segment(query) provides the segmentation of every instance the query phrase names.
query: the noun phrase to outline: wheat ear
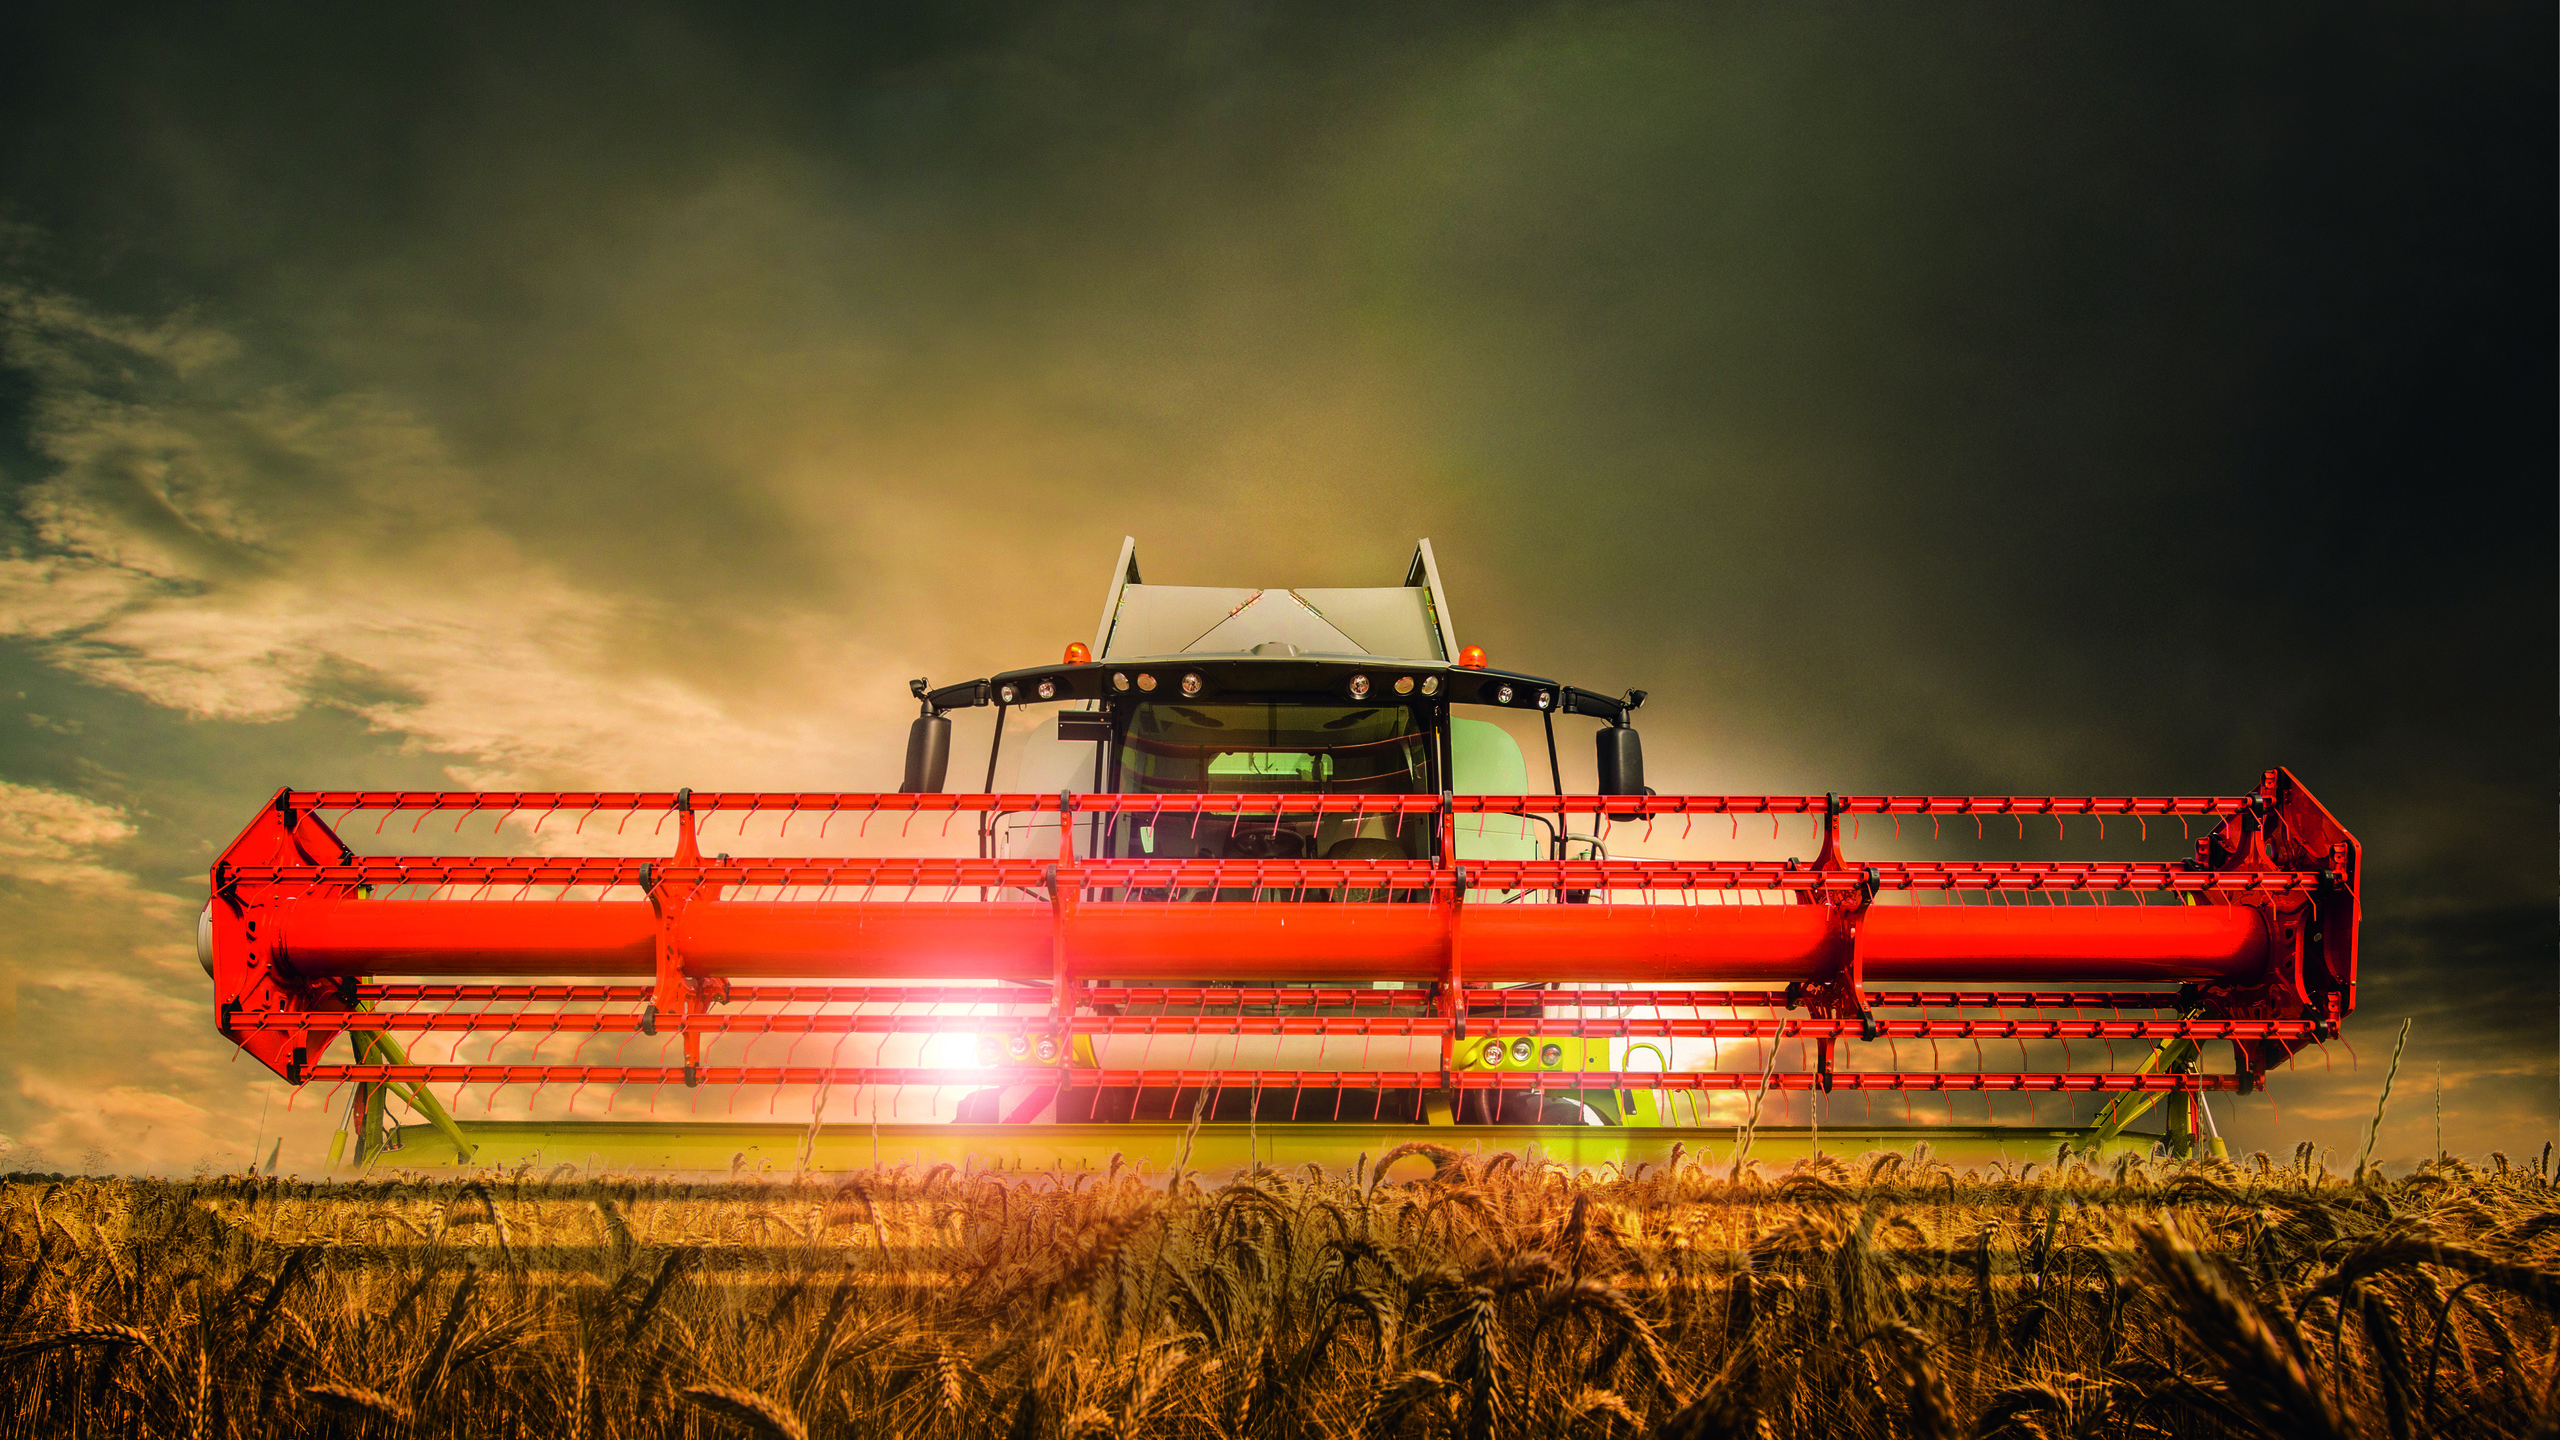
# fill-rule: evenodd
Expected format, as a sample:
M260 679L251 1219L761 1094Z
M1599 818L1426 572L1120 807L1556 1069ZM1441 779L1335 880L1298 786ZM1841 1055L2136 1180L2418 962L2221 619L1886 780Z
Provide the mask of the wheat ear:
M404 1422L410 1418L410 1411L395 1400L378 1392L338 1382L320 1382L301 1387L302 1397L336 1413L349 1416L369 1416Z
M2171 1317L2221 1369L2235 1413L2278 1440L2338 1440L2344 1434L2335 1415L2314 1388L2299 1355L2276 1331L2254 1300L2244 1293L2221 1267L2158 1224L2138 1222L2131 1226Z
M779 1402L747 1390L715 1385L703 1385L681 1389L677 1393L682 1400L712 1414L741 1424L761 1440L806 1440L806 1430L799 1418Z

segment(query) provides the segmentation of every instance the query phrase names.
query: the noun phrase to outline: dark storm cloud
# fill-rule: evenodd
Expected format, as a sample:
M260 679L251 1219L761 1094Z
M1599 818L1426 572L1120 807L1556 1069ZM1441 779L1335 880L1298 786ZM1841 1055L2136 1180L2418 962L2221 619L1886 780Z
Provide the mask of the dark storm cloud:
M197 999L148 916L106 939L66 866L166 895L272 786L397 773L491 783L877 785L894 764L905 676L984 674L1083 635L1117 537L1137 533L1150 580L1375 584L1432 534L1469 637L1524 668L1652 690L1653 762L1666 791L2222 792L2289 764L2371 845L2370 1037L2417 1015L2410 1063L2473 1078L2463 1143L2485 1147L2552 1109L2550 18L2486 8L1874 12L1642 6L1368 9L1098 6L726 16L668 9L346 13L278 7L22 17L0 53L6 483L5 673L29 717L0 747L29 835L13 865L15 914L152 995ZM150 1083L67 1051L24 1064L0 1127L73 1149L77 1095ZM2286 1124L2349 1146L2378 1073L2285 1080ZM45 1034L96 1023L48 1008Z

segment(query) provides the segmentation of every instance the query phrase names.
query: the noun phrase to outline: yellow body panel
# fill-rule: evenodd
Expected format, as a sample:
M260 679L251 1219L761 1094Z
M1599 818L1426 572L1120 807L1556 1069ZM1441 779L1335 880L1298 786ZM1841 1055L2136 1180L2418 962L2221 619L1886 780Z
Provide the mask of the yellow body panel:
M948 1163L972 1171L1108 1170L1115 1159L1160 1175L1179 1161L1192 1171L1228 1175L1255 1163L1287 1169L1308 1163L1343 1172L1362 1156L1372 1162L1399 1144L1418 1140L1464 1153L1528 1152L1571 1169L1666 1164L1675 1148L1711 1164L1729 1162L1738 1138L1731 1128L1628 1126L1423 1126L1369 1123L1203 1124L1196 1129L1177 1124L847 1124L822 1127L812 1146L806 1125L761 1123L513 1122L459 1122L476 1149L470 1169L529 1169L532 1175L645 1171L769 1176L803 1169L827 1172ZM1868 1150L1903 1150L1925 1140L1934 1156L1959 1164L2052 1159L2056 1146L2086 1139L2079 1129L2012 1127L1999 1129L1925 1126L1763 1127L1754 1134L1751 1159L1781 1165L1819 1151L1852 1158ZM431 1126L400 1126L401 1146L380 1154L372 1173L464 1168ZM2157 1137L2126 1135L2105 1148L2148 1154ZM1413 1160L1392 1178L1427 1174L1427 1161Z

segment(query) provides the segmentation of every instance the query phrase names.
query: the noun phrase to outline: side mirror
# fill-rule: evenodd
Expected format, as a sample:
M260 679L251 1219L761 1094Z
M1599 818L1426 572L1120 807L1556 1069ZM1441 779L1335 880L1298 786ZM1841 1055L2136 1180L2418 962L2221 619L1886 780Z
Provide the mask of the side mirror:
M938 792L943 789L949 764L952 729L951 721L943 715L927 714L911 723L900 793L923 793Z
M1642 795L1651 793L1644 783L1644 768L1640 736L1634 728L1623 725L1609 725L1597 732L1597 758L1598 792L1603 795ZM1638 818L1635 814L1612 813L1609 818L1622 821Z

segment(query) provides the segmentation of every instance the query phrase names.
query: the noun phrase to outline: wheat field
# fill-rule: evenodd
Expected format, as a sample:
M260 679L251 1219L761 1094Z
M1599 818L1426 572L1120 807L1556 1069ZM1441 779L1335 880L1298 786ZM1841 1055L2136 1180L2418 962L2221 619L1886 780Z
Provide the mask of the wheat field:
M2052 1161L1960 1172L1920 1151L1740 1169L1690 1158L1621 1175L1410 1146L1342 1172L1002 1174L891 1170L760 1184L515 1174L333 1185L234 1177L189 1182L13 1176L0 1186L0 1436L442 1436L1407 1437L2502 1436L2552 1433L2560 1224L2550 1163L2432 1164L2405 1178L2333 1176L2314 1159Z

